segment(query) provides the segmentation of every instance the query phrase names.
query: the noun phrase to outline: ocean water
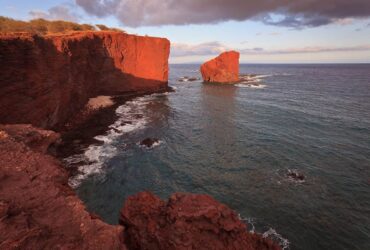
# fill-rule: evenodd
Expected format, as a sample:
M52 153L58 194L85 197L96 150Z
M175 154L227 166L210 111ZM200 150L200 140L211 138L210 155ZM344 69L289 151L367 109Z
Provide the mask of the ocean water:
M188 81L182 77L200 77L197 65L170 65L170 84L176 91L171 93L157 94L137 98L120 107L117 112L120 118L112 125L107 133L97 137L103 144L90 146L84 154L70 157L65 160L70 163L84 162L80 168L81 174L71 178L70 183L90 209L109 223L117 224L119 211L128 196L147 189L164 198L175 192L207 193L237 211L248 225L250 230L275 239L286 249L370 249L370 65L241 65L244 82L233 86L202 84L200 80ZM148 137L157 138L161 141L151 149L141 147L138 143ZM287 176L290 171L296 171L305 176L304 181L295 181Z

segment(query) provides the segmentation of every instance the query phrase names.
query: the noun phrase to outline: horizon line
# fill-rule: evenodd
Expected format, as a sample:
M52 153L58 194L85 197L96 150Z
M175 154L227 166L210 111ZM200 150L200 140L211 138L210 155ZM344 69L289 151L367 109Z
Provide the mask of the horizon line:
M272 63L266 62L242 62L244 63L239 63L240 65L247 64L251 64L270 65L294 65L338 65L353 64L351 65L359 64L363 65L370 64L370 62L325 62L319 63L321 62L303 63L299 62L297 63L291 62L293 63L280 62L282 63L270 62ZM195 64L202 64L205 62L185 62L183 63L168 63L171 65L179 65L190 64L188 65Z

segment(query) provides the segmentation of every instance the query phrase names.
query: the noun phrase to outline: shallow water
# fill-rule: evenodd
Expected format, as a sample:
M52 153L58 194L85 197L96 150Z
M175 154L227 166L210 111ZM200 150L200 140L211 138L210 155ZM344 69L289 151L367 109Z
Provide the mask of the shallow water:
M120 119L111 126L111 131L99 137L105 143L89 147L84 155L70 157L69 161L89 160L89 164L80 167L82 174L71 179L71 184L75 186L79 196L85 201L90 210L98 214L108 222L117 223L118 213L124 201L128 196L144 190L149 190L165 199L173 192L207 193L236 210L249 225L249 229L271 236L278 236L280 242L291 249L370 249L370 65L241 65L241 74L254 74L243 83L233 86L203 84L199 81L178 82L181 77L199 77L198 65L171 65L170 85L176 89L175 93L157 94L138 98L119 108ZM137 143L148 137L161 139L159 145L151 149L140 147ZM304 181L294 181L286 175L290 169L305 175Z

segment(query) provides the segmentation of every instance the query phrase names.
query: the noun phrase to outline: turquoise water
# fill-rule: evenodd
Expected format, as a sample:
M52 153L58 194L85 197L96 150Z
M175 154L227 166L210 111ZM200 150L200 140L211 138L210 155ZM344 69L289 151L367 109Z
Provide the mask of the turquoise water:
M90 162L81 167L81 175L70 179L79 195L91 210L110 223L117 223L119 210L128 196L144 190L149 190L166 199L172 192L188 192L209 194L237 211L248 224L250 229L277 238L281 244L292 249L370 249L370 65L241 65L241 74L256 74L250 78L250 82L232 86L203 84L199 81L189 82L178 82L179 77L200 77L197 65L170 65L170 86L174 87L177 92L140 97L122 106L118 111L120 119L111 126L112 130L98 138L103 144L90 147L84 155L74 158ZM142 148L137 143L148 137L159 138L161 144L151 149ZM295 182L287 177L288 170L296 170L305 176L305 182ZM255 85L248 85L252 81Z

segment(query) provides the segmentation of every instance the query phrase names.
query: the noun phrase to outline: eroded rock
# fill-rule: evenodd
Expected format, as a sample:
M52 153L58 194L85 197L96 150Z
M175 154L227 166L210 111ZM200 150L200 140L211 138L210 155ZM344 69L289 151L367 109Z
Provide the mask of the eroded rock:
M240 220L235 212L226 206L218 202L209 196L192 194L179 193L173 194L167 202L148 192L142 192L127 199L123 208L120 214L120 224L126 228L124 234L125 238L125 242L129 249L159 249L163 250L178 249L205 249L222 250L226 249L247 250L281 249L278 245L267 239L262 238L262 236L247 232L247 226Z
M54 139L58 137L54 132L41 130L27 125L16 125L12 126L1 126L0 130L8 135L0 137L0 249L126 249L122 239L123 227L109 225L91 215L73 191L67 184L68 180L68 174L56 159L43 153Z
M200 69L204 82L230 83L235 83L239 81L239 52L233 51L228 51L230 52L225 52L221 54L217 57L213 59L202 64Z

